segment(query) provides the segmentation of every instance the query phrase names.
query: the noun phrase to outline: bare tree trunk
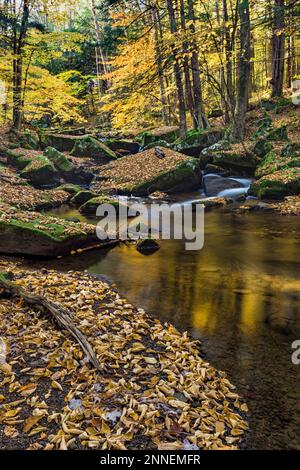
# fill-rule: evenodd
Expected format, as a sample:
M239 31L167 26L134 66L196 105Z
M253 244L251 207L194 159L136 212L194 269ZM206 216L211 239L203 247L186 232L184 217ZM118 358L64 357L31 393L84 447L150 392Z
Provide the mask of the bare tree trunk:
M285 0L274 0L273 11L273 25L272 48L272 78L271 82L272 88L272 96L277 97L281 96L283 92L284 72L285 46L285 35L284 31L285 21Z
M193 86L193 101L194 109L193 113L194 117L194 124L195 128L203 129L209 127L209 123L205 113L203 102L202 91L202 87L200 75L199 59L196 42L194 37L196 32L195 23L194 0L188 0L188 10L189 26L192 38L191 42L192 52L191 59L191 63Z
M248 100L250 77L250 58L251 54L250 41L250 17L249 0L238 0L239 2L240 36L239 64L238 71L237 96L237 101L234 118L234 122L231 137L232 141L242 141L245 135L245 124Z
M186 104L189 111L195 126L194 104L193 100L192 87L190 72L190 66L188 54L189 52L189 45L187 40L185 39L182 44L183 60L184 76L185 80L185 84ZM184 0L180 0L180 22L182 31L186 34L186 26L185 13Z
M185 137L187 129L186 116L185 104L184 95L184 90L182 81L180 68L178 60L178 51L175 44L173 44L172 48L173 62L173 66L175 82L177 92L179 111L180 137L183 138ZM173 35L177 32L177 27L173 5L172 0L166 0L168 13L169 18L170 30Z
M229 18L227 0L223 0L223 22L225 30L225 47L226 69L226 102L227 108L226 113L228 117L227 118L234 115L235 102L234 99L233 75L232 70L232 48L233 48L229 26L228 27Z
M18 131L22 129L23 119L24 105L22 93L23 69L23 50L26 38L28 28L29 12L29 0L24 0L23 3L21 24L19 31L19 35L17 34L18 30L16 15L16 9L15 12L13 50L14 54L13 63L13 128Z
M161 51L158 20L159 12L155 5L151 10L152 17L152 21L154 26L154 35L155 53L159 83L160 90L161 112L164 125L169 125L169 117L167 111L167 106L165 88L165 84L163 67Z

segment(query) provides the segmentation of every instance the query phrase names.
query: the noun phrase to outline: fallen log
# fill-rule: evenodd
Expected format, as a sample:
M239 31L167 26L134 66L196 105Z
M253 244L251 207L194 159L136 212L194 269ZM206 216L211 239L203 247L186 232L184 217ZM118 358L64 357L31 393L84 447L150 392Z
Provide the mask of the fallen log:
M22 298L28 304L37 308L39 311L46 312L52 316L60 327L68 331L71 335L78 343L90 362L97 370L101 370L100 364L92 347L84 335L73 323L70 318L72 314L69 310L54 302L45 298L44 296L33 294L29 292L12 281L10 279L9 273L2 273L0 275L0 287L12 294Z

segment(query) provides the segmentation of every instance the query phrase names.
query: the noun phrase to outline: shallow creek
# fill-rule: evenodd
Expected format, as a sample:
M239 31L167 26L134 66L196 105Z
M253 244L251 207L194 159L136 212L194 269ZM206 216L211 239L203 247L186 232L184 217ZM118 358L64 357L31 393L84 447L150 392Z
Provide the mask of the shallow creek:
M300 218L279 216L272 214L246 214L222 213L216 211L205 214L205 247L199 251L186 251L183 241L161 241L161 250L150 256L144 256L137 252L133 244L123 244L108 251L95 250L55 261L46 262L46 266L64 270L86 270L95 275L103 275L115 283L120 292L134 304L144 307L147 312L163 321L169 321L181 330L187 330L202 342L202 347L208 360L216 367L226 371L240 393L245 396L250 410L250 431L245 444L246 448L300 449L300 366L293 365L291 358L293 341L300 339ZM59 217L74 217L94 223L94 219L86 219L75 210L62 208L51 212ZM196 193L185 198L189 200L196 200Z

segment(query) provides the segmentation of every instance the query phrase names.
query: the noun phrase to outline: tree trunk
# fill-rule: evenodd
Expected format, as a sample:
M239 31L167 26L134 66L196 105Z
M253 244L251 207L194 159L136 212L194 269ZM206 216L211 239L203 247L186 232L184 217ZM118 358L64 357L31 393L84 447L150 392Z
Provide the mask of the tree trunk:
M183 138L185 137L187 129L184 91L178 59L178 51L174 43L172 47L173 65L174 75L176 88L177 92L179 111L180 137ZM170 30L174 36L177 31L177 27L173 5L172 0L166 0L168 13L169 18Z
M188 54L189 52L189 45L187 40L185 39L182 44L183 60L184 76L185 80L185 84L186 104L189 111L195 126L194 106L192 90L192 86L190 72L190 66ZM180 0L180 20L181 28L186 36L186 26L185 13L184 0Z
M27 34L28 27L29 13L29 0L23 0L22 18L20 27L18 30L17 20L15 15L14 28L14 41L13 39L14 47L13 70L13 128L18 131L20 131L22 126L23 120L24 105L22 93L23 69L23 50ZM19 35L17 34L19 29Z
M165 125L169 125L169 117L167 111L167 106L165 88L165 84L163 67L161 51L159 32L158 20L159 12L155 6L151 10L152 17L152 21L154 26L154 34L155 54L159 83L160 91L161 111L163 123Z
M210 125L206 116L203 103L202 90L201 80L200 76L199 57L198 57L196 41L192 39L191 44L192 49L191 62L192 75L193 85L193 101L194 109L193 113L194 117L194 127L201 129L206 128ZM191 36L194 38L196 30L195 25L194 0L188 0L188 16L189 20Z
M230 30L228 25L229 19L228 11L227 0L223 0L223 21L225 32L225 47L226 69L226 78L225 82L226 86L226 105L227 109L226 110L227 118L234 115L234 110L235 106L234 97L233 76L232 71L232 44Z
M285 0L274 0L273 11L273 25L272 48L272 78L271 82L272 88L272 96L277 97L282 96L283 90L284 75L285 43L285 35L284 31L285 21Z
M251 54L250 41L250 17L249 0L239 0L239 4L240 34L240 46L238 70L237 97L237 101L234 118L234 122L231 137L232 141L242 141L245 135L245 124L248 100L250 77L250 58Z

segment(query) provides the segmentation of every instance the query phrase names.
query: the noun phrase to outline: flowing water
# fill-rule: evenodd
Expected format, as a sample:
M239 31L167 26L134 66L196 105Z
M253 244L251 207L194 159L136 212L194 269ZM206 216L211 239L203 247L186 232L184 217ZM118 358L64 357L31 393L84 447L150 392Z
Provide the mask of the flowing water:
M144 256L138 252L133 244L124 244L108 251L97 250L58 260L53 265L58 269L86 269L94 275L104 275L115 283L121 293L134 304L144 307L147 312L163 321L171 322L181 330L187 330L202 342L202 348L207 358L215 367L226 371L238 390L245 398L250 409L250 431L244 446L251 449L300 449L300 366L292 363L292 342L300 338L300 218L276 216L272 214L246 214L222 213L214 211L205 214L205 247L199 251L186 251L183 241L161 241L161 250L150 256ZM77 211L57 210L55 215L79 217Z

